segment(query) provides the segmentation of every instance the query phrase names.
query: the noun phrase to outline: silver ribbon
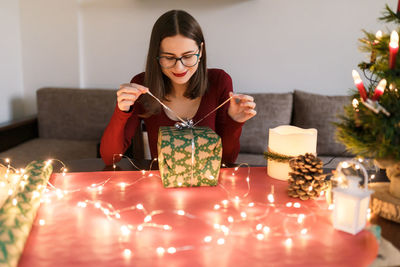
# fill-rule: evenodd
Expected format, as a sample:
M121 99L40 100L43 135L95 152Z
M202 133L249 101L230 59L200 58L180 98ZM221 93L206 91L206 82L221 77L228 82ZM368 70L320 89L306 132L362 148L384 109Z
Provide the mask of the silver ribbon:
M232 96L230 97L217 107L201 119L195 123L194 123L192 119L185 120L183 119L179 116L171 109L163 103L149 91L147 93L151 96L157 101L166 109L176 116L181 122L176 122L174 126L177 130L182 130L186 128L191 130L192 137L191 142L192 149L191 158L191 178L190 182L191 186L193 184L194 174L194 165L195 147L194 134L193 130L196 125L221 107L228 102L234 97Z

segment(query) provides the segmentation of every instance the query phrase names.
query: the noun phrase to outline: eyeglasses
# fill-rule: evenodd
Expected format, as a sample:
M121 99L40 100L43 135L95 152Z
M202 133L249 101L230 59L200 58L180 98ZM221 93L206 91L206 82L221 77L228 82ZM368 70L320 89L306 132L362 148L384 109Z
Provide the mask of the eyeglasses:
M200 54L199 53L197 54L189 54L179 57L179 58L171 56L158 56L157 58L162 68L171 68L175 66L178 60L185 66L188 67L192 67L196 65L198 63Z

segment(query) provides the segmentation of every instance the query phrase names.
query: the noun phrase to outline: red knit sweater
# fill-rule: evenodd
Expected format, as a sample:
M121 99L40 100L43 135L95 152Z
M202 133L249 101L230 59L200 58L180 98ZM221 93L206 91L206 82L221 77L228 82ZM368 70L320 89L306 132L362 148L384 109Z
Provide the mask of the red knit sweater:
M148 134L150 150L152 158L157 158L157 145L158 131L160 126L172 126L177 122L170 119L165 113L162 108L159 114L153 115L148 118L139 118L137 114L143 114L144 110L140 103L136 102L133 106L131 112L123 112L116 106L112 117L102 137L100 150L101 156L106 165L111 165L113 162L113 154L123 154L130 145L136 130L141 120L144 120ZM222 162L229 163L234 163L238 155L240 147L239 140L243 123L239 123L230 118L227 112L229 106L229 102L200 122L197 126L207 126L213 130L221 137L223 149ZM209 86L207 91L203 96L197 112L193 119L195 123L201 119L227 99L229 98L229 94L232 90L232 79L227 73L219 69L209 69L208 74ZM144 73L136 75L132 80L131 83L143 84L144 77Z

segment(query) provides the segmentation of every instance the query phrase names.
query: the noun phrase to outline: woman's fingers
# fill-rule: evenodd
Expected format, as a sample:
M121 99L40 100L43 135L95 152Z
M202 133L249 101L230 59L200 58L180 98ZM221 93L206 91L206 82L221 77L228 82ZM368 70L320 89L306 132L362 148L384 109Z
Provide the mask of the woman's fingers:
M234 94L230 91L230 97L232 97L231 101L231 105L228 110L228 114L235 120L239 122L244 122L255 116L257 113L254 109L256 106L256 102L255 104L254 99L252 96L241 94Z
M134 104L137 99L140 95L148 92L148 88L145 87L141 85L133 83L125 83L127 84L122 84L121 83L120 88L117 92L117 101L119 109L123 111L127 111L131 108L129 107Z
M256 103L254 102L244 102L240 104L242 107L253 109L256 107Z

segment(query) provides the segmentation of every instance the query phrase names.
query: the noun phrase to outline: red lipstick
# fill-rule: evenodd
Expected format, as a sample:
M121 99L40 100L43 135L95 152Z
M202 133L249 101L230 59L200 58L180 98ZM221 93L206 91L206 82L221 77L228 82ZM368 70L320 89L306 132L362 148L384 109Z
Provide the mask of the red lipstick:
M181 73L173 73L173 75L177 77L181 77L185 76L188 71Z

